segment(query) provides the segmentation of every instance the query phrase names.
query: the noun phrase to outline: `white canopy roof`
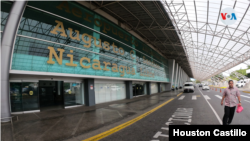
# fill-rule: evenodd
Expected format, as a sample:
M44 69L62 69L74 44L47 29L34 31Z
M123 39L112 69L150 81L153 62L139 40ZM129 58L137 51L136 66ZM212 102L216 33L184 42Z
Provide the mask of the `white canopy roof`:
M229 69L249 59L250 55L250 8L250 0L226 0L222 1L214 0L204 1L206 0L199 1L195 0L189 1L191 0L180 1L162 0L163 5L174 25L179 34L179 38L182 40L182 44L187 56L195 79L204 80ZM237 19L235 23L231 25L227 25L223 23L220 19L221 10L226 8L233 8L235 11Z

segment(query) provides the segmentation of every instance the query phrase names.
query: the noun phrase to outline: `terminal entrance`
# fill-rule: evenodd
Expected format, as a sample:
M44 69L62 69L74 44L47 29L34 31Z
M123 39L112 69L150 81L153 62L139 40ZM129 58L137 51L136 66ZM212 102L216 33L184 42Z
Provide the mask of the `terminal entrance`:
M144 82L132 82L133 88L133 96L145 95L146 93L146 83Z
M60 109L64 108L64 104L63 89L63 81L39 81L39 91L40 109L41 111L48 110Z

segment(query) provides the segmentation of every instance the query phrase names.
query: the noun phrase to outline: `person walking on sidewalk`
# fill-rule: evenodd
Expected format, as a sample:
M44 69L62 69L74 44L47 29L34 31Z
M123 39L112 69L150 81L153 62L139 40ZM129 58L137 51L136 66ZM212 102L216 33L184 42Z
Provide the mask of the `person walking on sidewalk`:
M223 105L224 98L225 100L224 115L223 118L223 125L227 125L231 124L232 121L234 116L235 110L237 105L237 101L236 96L238 99L240 107L241 105L240 93L238 89L239 88L233 87L233 82L234 81L230 80L227 82L229 83L229 87L225 88L223 94L222 100L221 101L221 105Z

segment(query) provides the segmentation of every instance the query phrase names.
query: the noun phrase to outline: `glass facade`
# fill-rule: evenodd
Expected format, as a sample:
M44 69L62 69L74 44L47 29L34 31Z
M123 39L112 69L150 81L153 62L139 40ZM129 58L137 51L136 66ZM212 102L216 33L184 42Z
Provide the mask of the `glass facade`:
M8 1L0 0L0 41L1 41L4 28L7 21L8 16L11 8L11 3Z
M3 31L8 18L9 13L12 5L12 2L5 1L1 1L1 31Z
M166 83L161 83L160 86L161 92L164 91L166 91Z
M72 74L85 75L105 76L110 77L119 77L135 79L153 80L169 82L168 65L167 60L160 55L145 44L124 30L103 17L74 2L35 2L29 1L20 23L15 44L12 60L11 70L18 70L48 72ZM31 7L35 7L46 11L41 11Z
M83 93L84 95L83 88L83 83L67 83L67 82L63 84L64 90L64 105L65 107L70 106L79 105L83 105L84 103L84 97Z
M22 109L22 83L10 83L10 97L11 107L11 111L14 112L22 111L23 107Z
M95 83L95 102L96 104L101 103L108 102L112 101L125 99L126 97L125 84L119 83Z
M36 82L23 82L22 85L22 95L23 111L36 110L40 109L39 108L39 101L38 97L39 99L38 92L38 83Z
M52 2L29 1L19 25L13 52L11 66L11 70L60 73L63 75L72 74L94 76L99 76L114 77L169 82L168 62L165 58L128 32L122 28L98 14L81 5L76 2L56 1ZM10 90L11 112L38 110L47 106L65 106L84 105L84 90L83 83L78 83L58 81L53 82L53 86L46 86L44 81L38 82L10 82ZM95 97L96 103L100 103L124 99L126 98L126 93L125 84L113 83L97 83L95 86ZM3 31L13 2L5 1L1 1L1 35ZM134 90L135 95L145 95L147 92L146 83L133 83ZM151 93L155 93L155 88L157 91L157 86L151 83Z
M10 85L10 92L11 110L13 112L25 111L34 110L38 110L40 109L39 104L38 87L38 83L36 82L15 82L11 82Z

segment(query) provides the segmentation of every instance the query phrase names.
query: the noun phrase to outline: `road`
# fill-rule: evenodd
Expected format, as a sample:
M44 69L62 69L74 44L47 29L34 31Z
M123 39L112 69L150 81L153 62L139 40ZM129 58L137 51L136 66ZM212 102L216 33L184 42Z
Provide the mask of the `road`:
M222 120L224 112L224 106L220 105L222 94L220 91L210 90L203 90L197 86L194 93L184 93L169 103L153 113L131 125L125 128L102 139L101 141L117 141L115 140L124 141L160 141L168 141L168 125L172 124L173 125L177 124L190 125L200 124L207 125L217 125L222 124ZM241 92L241 97L242 105L245 109L240 113L236 113L233 120L231 124L233 125L238 124L250 124L250 94Z

